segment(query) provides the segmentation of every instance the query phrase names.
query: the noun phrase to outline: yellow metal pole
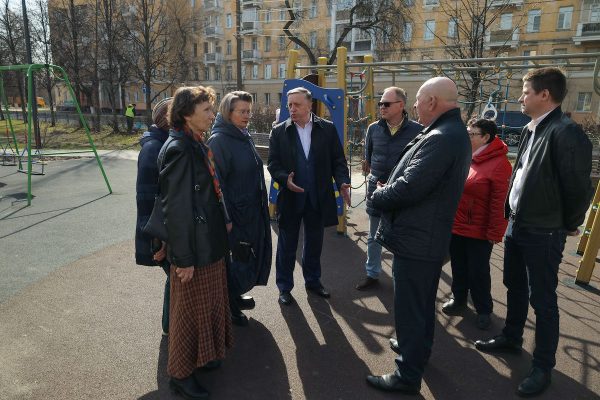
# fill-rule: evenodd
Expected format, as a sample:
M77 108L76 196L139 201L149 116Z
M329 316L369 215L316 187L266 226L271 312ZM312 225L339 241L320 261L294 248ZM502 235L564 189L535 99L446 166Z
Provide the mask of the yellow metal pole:
M367 71L367 78L365 94L366 97L365 108L369 124L375 120L376 116L374 85L373 68L368 66ZM363 58L365 63L373 63L373 55L367 55Z
M589 284L595 265L596 258L600 247L600 218L594 218L591 230L583 256L580 262L580 266L577 271L575 282L581 284Z
M318 72L318 86L325 88L326 86L325 69L318 69L317 74ZM317 105L317 115L320 117L324 117L325 113L325 106L322 102L318 102ZM325 57L319 57L318 60L318 65L326 65L327 63L327 58Z
M583 255L587 245L590 234L591 229L595 219L600 202L600 181L599 181L592 204L592 206L586 223L585 228L580 240L577 250L577 254Z
M347 51L346 47L337 47L337 82L338 88L342 89L344 93L343 104L343 145L344 153L347 159L348 154L347 121L348 105L346 97L347 88L346 83L346 69ZM347 208L345 204L343 204L343 212L342 216L338 217L338 221L337 230L338 234L346 234L347 229L346 224L346 220Z

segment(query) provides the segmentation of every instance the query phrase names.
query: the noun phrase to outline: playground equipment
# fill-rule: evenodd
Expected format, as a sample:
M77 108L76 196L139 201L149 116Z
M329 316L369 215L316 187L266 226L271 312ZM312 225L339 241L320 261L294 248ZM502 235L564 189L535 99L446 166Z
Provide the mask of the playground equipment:
M388 86L412 87L415 91L422 82L433 76L446 76L454 80L460 87L474 77L480 77L479 98L469 101L464 98L458 100L463 106L474 105L479 116L493 116L501 131L501 137L511 144L518 144L518 136L513 133L521 131L524 125L516 126L510 125L508 116L512 111L507 109L510 104L517 104L522 85L521 78L528 69L553 66L563 68L569 80L584 79L593 81L589 87L600 96L600 81L598 77L600 70L600 53L585 53L549 55L484 58L381 62L373 62L372 56L365 56L363 63L347 63L347 49L341 46L337 51L337 65L326 65L326 58L320 57L317 65L297 65L298 55L297 50L290 50L285 77L292 80L304 70L316 71L319 77L319 87L324 87L332 83L345 93L344 110L344 122L338 131L343 130L344 150L347 157L352 154L352 150L360 146L360 141L355 138L349 141L349 128L359 121L367 125L376 119L375 75ZM584 255L578 274L577 283L588 283L592 274L595 258L600 248L600 218L597 222L594 217L600 204L600 187L599 185L585 233L582 238ZM361 104L357 107L358 113L350 120L348 116L349 104L353 98L358 99ZM344 213L337 231L345 232L345 206ZM358 87L353 82L354 76L359 78ZM319 105L318 112L323 112L323 108ZM286 107L282 101L282 110Z
M61 80L68 89L79 116L81 123L85 130L89 144L91 150L84 150L60 152L52 152L53 156L71 155L79 153L88 153L93 152L107 187L110 195L112 190L91 136L88 124L84 118L70 82L66 73L61 67L50 64L26 64L20 65L0 66L0 100L4 105L4 115L7 120L7 135L6 142L0 142L1 146L3 162L8 158L18 159L19 171L27 174L27 206L31 205L32 194L31 189L31 176L37 174L44 174L42 155L43 157L42 148L37 148L32 154L32 136L33 124L38 121L33 121L32 112L33 86L33 74L38 71L44 69L48 70L53 74L55 78ZM4 73L9 71L26 71L27 91L27 129L26 146L20 154L16 135L10 113L8 100L4 88ZM33 171L33 165L37 163L42 166L41 172L37 172ZM27 164L27 169L23 168L23 159ZM10 138L8 134L10 128Z

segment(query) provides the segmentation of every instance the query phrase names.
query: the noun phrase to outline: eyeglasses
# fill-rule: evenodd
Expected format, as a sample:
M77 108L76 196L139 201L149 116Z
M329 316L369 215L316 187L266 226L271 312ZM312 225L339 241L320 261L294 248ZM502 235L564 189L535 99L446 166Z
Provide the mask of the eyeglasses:
M252 111L248 110L232 110L232 112L235 112L243 116L253 117L251 116L253 115Z
M383 102L379 102L377 103L378 107L384 106L382 107L386 108L390 107L391 104L402 102L403 101L396 101L388 102L390 101L387 101Z

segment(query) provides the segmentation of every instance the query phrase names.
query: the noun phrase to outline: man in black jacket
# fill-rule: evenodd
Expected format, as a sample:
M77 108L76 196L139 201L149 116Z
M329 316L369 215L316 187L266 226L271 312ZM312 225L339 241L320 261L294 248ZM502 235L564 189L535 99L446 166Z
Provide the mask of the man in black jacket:
M373 206L382 211L381 222L375 239L394 254L393 267L395 324L397 340L390 340L392 347L400 356L396 359L397 368L394 373L380 376L368 375L367 382L380 390L393 391L415 394L419 392L424 368L430 356L433 342L435 315L435 301L443 260L448 253L454 217L469 169L471 157L471 146L467 131L457 107L457 87L449 78L437 77L425 82L418 91L415 105L420 123L427 127L405 148L397 165L392 171L386 185L379 183L372 196Z
M379 103L378 103L381 119L371 124L367 129L365 140L365 159L363 163L363 170L368 173L366 211L369 216L369 234L367 240L367 259L365 264L366 276L354 287L358 290L366 290L377 285L380 272L382 268L381 263L381 245L375 241L375 234L380 222L380 212L373 207L370 197L377 186L377 181L386 182L391 171L398 161L400 155L406 146L421 130L423 126L416 122L409 119L405 107L407 99L406 91L398 87L388 87L384 91Z
M307 89L301 87L288 91L288 106L291 117L274 127L271 133L268 161L268 169L272 177L279 185L280 189L277 200L279 231L276 258L276 283L280 292L279 302L284 305L292 305L293 272L295 264L300 225L304 223L304 241L302 257L302 266L306 289L324 298L331 296L321 283L321 269L320 258L325 226L332 226L338 223L337 208L332 181L332 177L345 200L349 204L350 177L343 150L335 126L330 122L315 116L311 113L312 95Z
M523 77L523 88L520 100L522 112L532 118L529 124L524 128L505 206L505 217L509 219L505 240L504 269L504 283L507 288L507 316L502 334L488 340L479 340L475 344L480 351L521 353L522 337L530 302L536 314L535 348L530 373L519 385L517 393L522 396L532 396L543 392L550 383L559 336L559 318L556 290L558 282L558 271L567 235L577 236L579 225L583 222L593 192L590 179L592 144L579 126L563 114L560 106L566 94L566 78L558 68L542 68L530 72Z

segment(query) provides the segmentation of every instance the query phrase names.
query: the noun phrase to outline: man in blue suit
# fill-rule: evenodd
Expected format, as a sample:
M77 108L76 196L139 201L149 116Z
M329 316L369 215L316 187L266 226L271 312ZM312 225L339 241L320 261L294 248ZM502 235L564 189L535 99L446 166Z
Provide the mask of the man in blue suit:
M271 132L268 162L268 169L272 177L281 186L277 200L279 231L276 260L276 283L280 292L279 303L287 306L294 302L291 292L294 285L293 276L300 225L304 222L304 240L302 256L302 266L306 289L324 298L330 297L330 293L321 284L321 267L320 260L325 226L332 226L338 223L335 195L332 183L332 177L345 200L349 204L350 177L343 150L335 126L329 121L320 118L312 114L312 94L306 89L302 87L288 91L288 106L290 117L274 127Z

